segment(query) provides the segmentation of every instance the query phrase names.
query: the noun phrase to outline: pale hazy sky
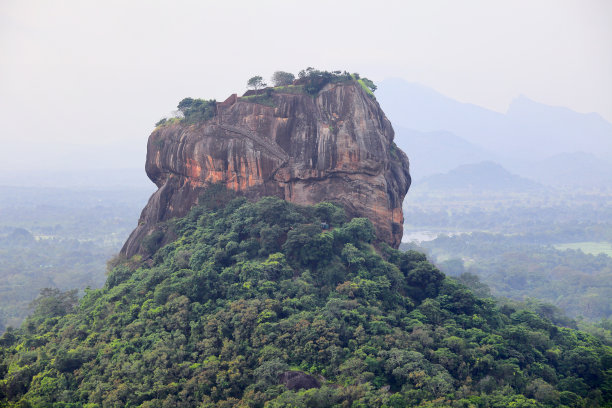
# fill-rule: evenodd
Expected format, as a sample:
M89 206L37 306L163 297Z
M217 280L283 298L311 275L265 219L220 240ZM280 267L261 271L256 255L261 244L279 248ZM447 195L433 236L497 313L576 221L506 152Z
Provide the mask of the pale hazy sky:
M596 112L612 122L612 0L408 1L317 1L265 0L225 1L0 0L0 168L35 169L41 168L124 166L138 154L134 167L143 165L146 140L156 121L173 109L183 96L223 99L233 92L244 92L247 79L257 73L268 79L275 69L296 72L308 66L331 70L340 69L360 73L378 81L391 76L427 85L453 98L504 112L512 99L521 94L542 103L565 106L580 112ZM76 157L72 152L80 152L86 144L107 158Z

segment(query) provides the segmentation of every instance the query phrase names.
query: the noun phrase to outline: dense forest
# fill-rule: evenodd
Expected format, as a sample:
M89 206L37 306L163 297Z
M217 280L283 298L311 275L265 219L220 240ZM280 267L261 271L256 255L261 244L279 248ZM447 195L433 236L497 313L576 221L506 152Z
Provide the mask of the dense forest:
M104 190L12 187L0 187L0 334L8 327L18 327L26 316L32 311L30 304L44 287L64 290L102 287L105 281L106 262L117 252L134 226L140 210L149 193L148 189L108 189Z
M612 192L599 190L575 190L549 189L537 192L487 191L476 192L464 189L446 192L424 188L417 184L408 196L404 210L406 222L405 239L414 243L405 243L403 247L425 251L431 260L446 273L455 276L467 272L478 276L482 282L489 286L493 295L522 300L530 298L544 300L562 309L570 316L589 323L606 324L612 313Z
M580 316L593 321L612 317L612 303L609 296L612 292L612 258L604 254L594 255L577 250L558 250L550 246L525 243L522 238L489 233L475 232L474 233L439 237L434 240L421 243L421 245L445 272L455 276L468 272L478 275L492 290L492 295L509 297L515 299L535 298L553 303L564 310L572 317Z
M87 287L98 288L105 283L105 262L116 252L117 248L99 245L92 242L80 242L74 239L58 239L36 240L32 234L24 229L15 229L0 240L0 334L7 327L18 327L23 319L31 312L30 304L43 288L60 288L65 290L75 288L83 289Z
M371 406L484 407L607 406L612 400L612 348L589 334L554 324L543 314L477 297L466 287L446 277L419 252L399 252L377 241L370 221L360 218L347 220L342 209L328 202L305 208L274 198L265 198L254 204L213 188L186 217L167 223L161 231L177 238L161 248L162 236L150 239L145 256L114 260L104 288L88 291L80 303L69 293L54 291L44 293L36 300L36 309L20 329L7 331L0 339L0 398L5 406L169 406L220 406L284 407ZM301 384L286 380L301 377Z

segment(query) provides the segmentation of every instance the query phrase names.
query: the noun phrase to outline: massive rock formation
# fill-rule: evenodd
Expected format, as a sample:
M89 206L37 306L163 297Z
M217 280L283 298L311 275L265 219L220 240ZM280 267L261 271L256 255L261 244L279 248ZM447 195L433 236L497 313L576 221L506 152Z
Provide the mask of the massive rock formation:
M376 101L355 80L325 85L315 96L304 93L291 93L277 90L265 97L265 104L255 98L238 98L234 95L224 102L217 104L215 117L195 125L178 121L158 127L148 138L146 172L159 189L152 196L143 211L138 225L123 247L122 254L130 256L143 251L142 241L162 221L185 215L197 201L200 193L212 183L222 183L250 198L273 195L298 204L313 204L324 200L342 204L350 216L368 217L373 223L380 239L395 247L399 245L403 230L402 202L411 182L407 156L393 144L394 133L391 125Z

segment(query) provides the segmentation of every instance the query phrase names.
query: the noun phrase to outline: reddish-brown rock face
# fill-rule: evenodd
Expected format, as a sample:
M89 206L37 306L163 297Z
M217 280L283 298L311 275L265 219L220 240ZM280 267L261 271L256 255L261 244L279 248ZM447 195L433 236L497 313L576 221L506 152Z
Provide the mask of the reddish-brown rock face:
M376 228L379 238L395 247L399 246L403 230L402 201L410 185L408 157L393 143L394 131L374 98L368 96L356 81L326 85L315 97L306 94L272 93L273 107L234 98L217 105L217 116L203 123L188 125L177 123L160 127L150 135L147 148L146 172L159 188L152 196L143 211L138 225L123 247L122 253L128 256L141 252L141 240L154 230L157 223L171 218L184 216L197 201L199 195L209 184L220 182L250 198L272 195L299 204L312 204L323 201L342 203L349 215L369 218Z

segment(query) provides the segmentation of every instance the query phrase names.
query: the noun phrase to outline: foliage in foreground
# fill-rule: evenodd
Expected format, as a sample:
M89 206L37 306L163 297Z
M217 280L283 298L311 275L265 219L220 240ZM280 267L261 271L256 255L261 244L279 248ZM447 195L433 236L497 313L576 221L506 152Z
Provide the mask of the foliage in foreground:
M556 326L532 312L496 307L493 301L477 298L468 289L447 278L415 251L401 252L376 243L373 227L367 219L346 220L341 209L328 203L303 208L271 197L252 204L240 198L229 201L210 194L187 216L172 223L178 240L156 251L149 262L128 261L113 268L103 289L88 291L76 309L52 307L59 303L45 300L19 330L7 332L0 339L0 406L156 406L349 407L384 406L525 407L558 406L576 407L606 405L612 398L612 350L588 334ZM278 383L278 374L288 370L300 370L320 377L321 388L293 391Z

